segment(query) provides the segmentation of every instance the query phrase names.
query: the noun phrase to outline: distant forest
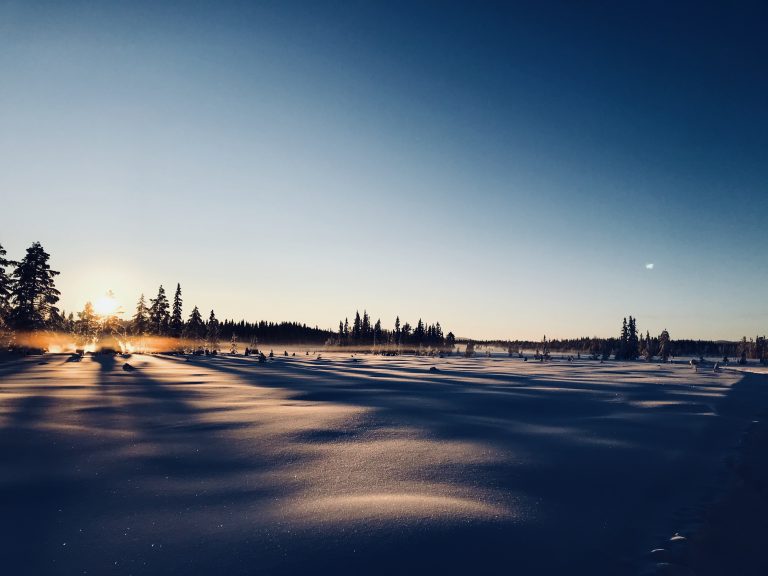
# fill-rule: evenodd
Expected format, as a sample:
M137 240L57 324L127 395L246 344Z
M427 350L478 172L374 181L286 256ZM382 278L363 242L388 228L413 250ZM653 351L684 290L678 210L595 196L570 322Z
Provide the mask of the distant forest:
M396 317L391 330L383 328L380 318L373 322L367 311L356 312L352 322L347 318L339 322L337 331L295 322L283 322L219 320L212 309L205 318L196 305L188 314L184 315L181 285L177 284L171 300L161 284L154 299L140 296L130 317L121 317L124 312L119 310L98 314L92 302L86 302L82 311L66 313L57 309L60 293L54 284L59 272L51 269L48 255L39 242L34 242L20 261L6 259L6 251L0 244L0 345L3 349L24 348L23 335L68 334L78 345L107 338L118 339L162 338L172 349L221 350L221 340L230 341L233 351L238 341L254 348L261 344L290 344L348 348L375 351L453 353L463 344L465 355L471 355L478 345L505 347L510 355L520 354L525 350L534 350L536 358L547 359L554 353L583 354L594 359L649 360L674 356L719 356L768 361L768 349L765 336L745 337L739 342L694 340L672 340L666 330L653 337L647 330L644 336L637 327L636 319L630 316L624 319L617 337L602 338L594 337L532 341L476 341L456 338L452 332L445 333L440 323L426 323L419 319L415 326Z
M672 340L666 328L657 336L651 336L647 330L645 336L637 329L635 317L630 316L624 319L618 337L601 338L595 337L586 337L571 339L556 339L548 340L545 335L541 341L518 340L510 341L495 340L479 342L459 341L460 344L469 344L502 347L507 348L510 355L520 354L524 351L534 351L534 357L546 357L556 353L563 355L570 354L580 354L595 359L607 360L612 357L617 360L634 360L643 359L649 361L658 358L665 361L671 357L680 356L707 357L719 357L739 360L754 359L764 363L768 361L768 343L765 336L744 337L738 342L684 339Z

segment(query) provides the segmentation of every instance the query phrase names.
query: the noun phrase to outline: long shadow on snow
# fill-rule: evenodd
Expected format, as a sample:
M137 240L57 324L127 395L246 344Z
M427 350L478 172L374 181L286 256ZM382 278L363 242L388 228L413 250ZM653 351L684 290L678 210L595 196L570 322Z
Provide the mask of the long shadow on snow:
M470 379L487 378L486 374L460 372L457 379L451 373L419 374L407 379L371 378L375 386L364 384L356 373L337 373L334 364L319 367L313 378L314 365L283 362L265 366L243 360L218 358L215 362L193 361L197 365L236 375L259 386L289 390L297 401L341 403L373 409L374 425L418 427L431 439L466 440L500 449L509 456L475 470L479 474L466 480L486 488L523 494L531 501L540 503L534 518L523 527L507 525L500 540L483 529L460 530L419 541L424 547L458 544L458 536L477 547L479 535L494 545L482 545L490 566L498 567L514 558L510 567L538 566L534 573L555 573L567 567L570 573L623 573L655 535L648 535L647 526L657 526L662 531L675 525L679 502L689 502L707 488L706 479L712 477L712 452L722 449L731 424L702 409L714 403L711 397L680 404L680 410L653 410L628 403L632 400L679 400L680 387L641 383L585 386L583 390L561 389L536 377L515 375L513 382L495 384L491 393ZM417 550L412 550L414 566L429 560ZM318 431L318 439L325 432L333 442L339 439L332 431ZM398 550L416 545L397 541ZM456 573L456 565L450 562L444 567Z
M187 571L183 559L204 543L195 540L196 528L201 521L220 523L231 520L229 510L237 509L244 502L273 502L275 487L246 484L235 487L217 484L217 478L266 471L275 463L232 451L229 444L200 423L197 410L185 400L185 394L151 378L143 371L124 373L109 355L92 359L100 365L89 406L79 411L79 426L75 429L54 425L47 413L56 400L46 395L27 396L18 404L6 428L0 430L0 501L3 550L0 560L9 573L61 574L76 573L104 573L118 565L143 573L162 573ZM151 554L155 544L166 542L165 555Z

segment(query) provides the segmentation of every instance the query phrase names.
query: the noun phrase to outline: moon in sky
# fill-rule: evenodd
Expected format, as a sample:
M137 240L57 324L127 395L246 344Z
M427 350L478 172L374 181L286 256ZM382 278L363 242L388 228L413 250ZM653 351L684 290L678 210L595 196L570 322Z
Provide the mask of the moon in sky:
M645 266L646 269L649 270L653 270L654 268L654 263L646 263Z

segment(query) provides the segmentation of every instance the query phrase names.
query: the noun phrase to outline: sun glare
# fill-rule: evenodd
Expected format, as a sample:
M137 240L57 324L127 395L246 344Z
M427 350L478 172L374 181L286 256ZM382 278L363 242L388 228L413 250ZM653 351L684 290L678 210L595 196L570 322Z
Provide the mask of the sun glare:
M101 316L109 316L115 314L118 309L118 304L115 298L110 295L105 295L97 300L94 304L94 312Z

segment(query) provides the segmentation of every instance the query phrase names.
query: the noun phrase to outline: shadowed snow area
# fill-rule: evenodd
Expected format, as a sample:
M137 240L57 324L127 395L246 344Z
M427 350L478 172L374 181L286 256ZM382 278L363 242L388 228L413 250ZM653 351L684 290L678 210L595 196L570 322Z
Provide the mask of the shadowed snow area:
M752 416L766 406L764 374L693 372L688 366L583 362L543 364L503 358L350 357L332 354L327 357L281 357L262 365L252 358L132 356L133 371L122 370L124 359L94 356L75 363L56 355L0 365L0 508L3 512L0 565L13 569L8 574L268 574L314 571L340 573L418 573L633 574L640 556L693 517L721 481L723 462Z

